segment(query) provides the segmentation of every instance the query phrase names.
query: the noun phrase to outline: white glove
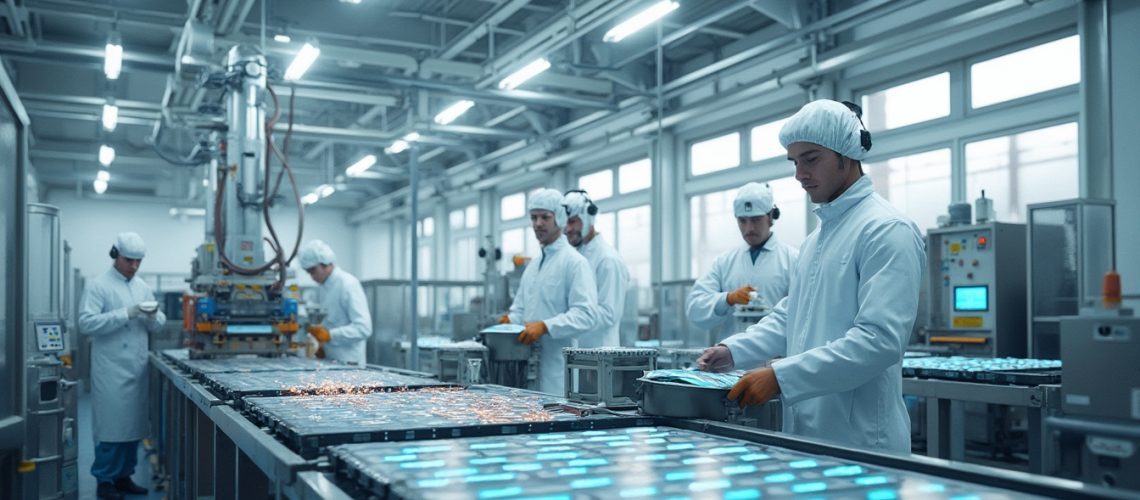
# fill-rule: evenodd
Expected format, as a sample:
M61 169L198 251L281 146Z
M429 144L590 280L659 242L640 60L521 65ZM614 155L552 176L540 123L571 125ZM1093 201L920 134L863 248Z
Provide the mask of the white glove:
M127 309L128 319L131 320L135 319L144 314L138 304L136 304L131 306Z
M734 367L734 361L730 351L725 345L718 345L706 349L697 360L697 368L703 371L707 371L717 373L731 371Z

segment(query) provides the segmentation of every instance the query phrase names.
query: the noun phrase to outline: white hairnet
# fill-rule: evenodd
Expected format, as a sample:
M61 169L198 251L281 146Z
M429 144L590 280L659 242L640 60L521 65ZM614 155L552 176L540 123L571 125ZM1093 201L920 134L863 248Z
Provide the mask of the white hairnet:
M769 186L755 182L751 182L744 185L738 192L733 205L735 217L755 217L765 215L771 211L774 206L773 194Z
M563 195L558 191L553 189L545 188L533 193L529 198L527 206L528 212L535 210L546 210L550 211L554 214L556 225L560 228L565 227L568 217L566 210L562 203Z
M593 225L595 216L589 214L588 209L592 202L585 193L575 191L569 193L564 196L562 202L566 209L567 213L567 218L579 217L582 223L582 237L584 238L589 234L590 230Z
M124 232L118 234L114 246L122 256L131 259L144 259L146 251L145 244L141 236L133 232Z
M299 254L300 264L303 269L307 270L312 268L319 264L329 265L335 263L335 255L333 251L327 244L320 240L311 240L304 245Z
M806 104L784 124L779 135L780 142L785 149L792 143L805 142L825 147L851 159L859 161L863 159L867 152L861 145L861 124L856 114L840 102L825 99L821 99Z

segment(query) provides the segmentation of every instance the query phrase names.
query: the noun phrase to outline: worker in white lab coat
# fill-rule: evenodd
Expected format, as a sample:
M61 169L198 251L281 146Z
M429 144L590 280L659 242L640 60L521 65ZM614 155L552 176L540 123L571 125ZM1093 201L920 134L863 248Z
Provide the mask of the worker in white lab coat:
M301 267L322 287L321 306L326 315L323 325L310 325L307 330L319 343L326 359L362 365L366 363L367 342L372 333L372 320L364 290L359 280L336 266L334 251L322 240L312 240L304 245L299 256Z
M155 303L139 305L156 299L147 283L135 277L146 251L144 241L137 233L119 233L110 251L113 267L89 282L83 293L78 324L80 334L92 336L91 353L92 409L95 452L91 473L98 481L97 494L99 498L117 499L126 494L144 494L148 491L131 480L137 460L138 444L148 433L147 415L148 387L147 371L148 334L158 331L165 322L165 316Z
M564 347L576 347L576 338L593 331L597 325L597 290L592 269L586 259L571 247L561 230L567 223L567 212L562 203L562 194L552 189L541 189L529 196L528 208L535 237L542 246L541 256L532 260L525 269L513 302L503 321L525 325L525 329L518 337L519 342L530 345L534 343L539 350L539 391L560 396L564 395L565 370Z
M870 179L862 173L861 161L871 146L870 134L861 126L861 110L853 104L820 99L806 105L784 125L779 137L796 169L796 178L819 207L814 210L822 223L806 240L792 278L789 295L762 322L706 351L697 361L704 370L751 369L734 387L728 396L743 405L761 404L778 395L784 404L784 431L858 448L905 453L910 451L910 422L902 397L901 363L917 311L919 291L926 260L924 241L916 225L873 190ZM776 356L787 356L764 367L766 361Z
M779 216L779 208L775 206L772 192L769 186L753 182L745 185L739 190L734 201L734 213L744 244L718 256L709 271L694 284L688 296L686 311L689 322L700 329L714 330L714 338L722 340L739 331L733 316L734 306L749 304L752 300L750 292L754 292L771 308L788 294L791 272L799 254L798 250L779 241L772 229L774 222Z
M620 346L620 329L630 277L629 270L614 247L597 233L593 223L599 209L584 190L570 190L562 199L567 211L568 219L564 232L570 245L576 248L587 260L594 272L594 276L597 287L597 318L598 324L594 330L578 338L578 347L585 348Z

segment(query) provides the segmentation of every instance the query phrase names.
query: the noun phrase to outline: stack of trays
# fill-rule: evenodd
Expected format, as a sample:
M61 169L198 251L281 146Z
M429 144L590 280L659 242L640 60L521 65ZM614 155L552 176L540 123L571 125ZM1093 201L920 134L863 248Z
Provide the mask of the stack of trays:
M1061 360L1047 360L1012 358L981 358L952 356L954 357L935 357L907 358L903 360L903 376L909 377L928 378L1006 385L1017 385L1032 386L1044 384L1056 384L1061 382Z
M467 438L415 443L346 444L330 448L330 460L337 477L357 490L353 493L384 498L430 499L542 497L557 498L665 498L674 497L747 499L804 495L868 499L921 498L1009 498L1014 493L915 473L899 471L675 428L645 426L549 434Z
M245 398L260 396L279 396L322 395L420 389L431 387L451 387L452 385L437 380L414 377L391 372L350 368L351 369L305 371L276 371L213 373L202 374L203 384L224 399L232 400L239 409L243 407Z
M545 405L563 400L533 392L497 386L473 386L467 389L457 388L425 389L415 391L319 396L269 397L249 397L245 401L247 415L254 421L269 428L289 447L306 459L314 458L327 446L348 443L422 440L470 436L479 436L589 429L615 425L626 419L604 415L581 418L559 410L546 410Z

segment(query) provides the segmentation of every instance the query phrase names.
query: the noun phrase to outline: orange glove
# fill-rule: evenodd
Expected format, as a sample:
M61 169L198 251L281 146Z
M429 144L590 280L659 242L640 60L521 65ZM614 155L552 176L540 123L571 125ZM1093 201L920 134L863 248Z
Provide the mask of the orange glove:
M515 255L512 259L512 263L516 268L521 267L527 264L531 259L531 258L524 255Z
M737 401L740 407L764 404L780 393L780 387L774 371L770 366L746 373L733 387L728 395L728 399Z
M499 324L508 324L511 322L508 314L504 314L500 317L499 322Z
M730 305L747 305L750 301L750 297L749 293L756 290L750 286L744 286L728 294L727 299L727 303Z
M319 343L328 343L331 339L331 334L326 327L318 325L309 325L305 330L316 339Z
M319 359L325 359L326 355L322 344L317 350L315 354L315 357Z
M528 345L531 345L538 341L542 336L548 333L547 327L544 322L539 321L526 324L523 332L518 335L517 340L521 343Z

